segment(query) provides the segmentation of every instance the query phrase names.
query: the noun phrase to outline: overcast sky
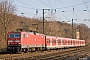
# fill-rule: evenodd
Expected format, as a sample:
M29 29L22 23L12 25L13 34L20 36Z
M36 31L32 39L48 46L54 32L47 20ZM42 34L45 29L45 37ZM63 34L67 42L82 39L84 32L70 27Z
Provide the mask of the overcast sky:
M22 16L21 12L22 13L25 13L23 15L27 17L34 18L39 18L43 16L42 13L43 13L42 9L46 9L45 12L45 17L49 17L53 16L54 19L58 21L66 21L66 22L72 19L76 19L73 21L78 24L82 23L86 24L90 29L90 21L82 21L86 19L90 20L90 0L12 0L13 4L16 5L16 10L17 8L16 14ZM50 9L50 11L46 10L49 9ZM83 10L87 10L88 11L83 11ZM50 20L50 18L47 19ZM70 23L72 22L67 22Z

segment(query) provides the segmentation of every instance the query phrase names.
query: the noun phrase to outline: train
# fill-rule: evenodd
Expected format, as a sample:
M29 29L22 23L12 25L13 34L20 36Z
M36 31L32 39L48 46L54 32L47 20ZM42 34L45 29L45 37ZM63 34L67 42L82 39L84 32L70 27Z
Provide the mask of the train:
M72 47L81 47L85 46L85 40L76 39L68 38L54 36L50 36L43 34L32 32L8 32L7 37L7 51L12 52L23 52L38 51L48 50L55 49L67 48Z

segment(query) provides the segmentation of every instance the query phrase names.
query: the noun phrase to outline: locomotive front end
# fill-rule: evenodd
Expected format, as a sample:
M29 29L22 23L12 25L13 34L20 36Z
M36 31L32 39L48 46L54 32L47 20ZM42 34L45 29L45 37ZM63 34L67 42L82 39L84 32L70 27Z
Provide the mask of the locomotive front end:
M9 32L7 38L7 50L11 52L15 52L13 53L20 51L21 47L21 33L19 32Z

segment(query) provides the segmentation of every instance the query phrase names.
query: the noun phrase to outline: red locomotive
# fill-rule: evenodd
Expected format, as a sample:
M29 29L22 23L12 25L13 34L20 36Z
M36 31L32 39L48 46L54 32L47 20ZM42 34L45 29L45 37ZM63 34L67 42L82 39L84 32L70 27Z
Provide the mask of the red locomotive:
M74 47L85 46L85 40L81 40L68 38L58 37L52 36L48 36L43 34L30 32L8 32L7 43L7 50L9 51L16 52L25 51L23 52L30 51L42 50L51 49L57 49L61 48Z

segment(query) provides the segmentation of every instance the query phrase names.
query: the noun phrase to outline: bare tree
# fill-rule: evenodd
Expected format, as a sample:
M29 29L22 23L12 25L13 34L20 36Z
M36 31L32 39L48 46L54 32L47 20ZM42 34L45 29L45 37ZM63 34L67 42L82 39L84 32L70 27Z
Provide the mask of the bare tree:
M13 20L13 15L15 10L15 6L11 4L13 3L7 0L3 0L5 1L1 1L0 4L0 23L2 28L2 32L5 34L3 34L4 40L6 43L6 39L7 35L6 36L7 32L7 28L9 25Z

